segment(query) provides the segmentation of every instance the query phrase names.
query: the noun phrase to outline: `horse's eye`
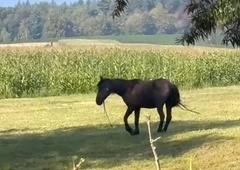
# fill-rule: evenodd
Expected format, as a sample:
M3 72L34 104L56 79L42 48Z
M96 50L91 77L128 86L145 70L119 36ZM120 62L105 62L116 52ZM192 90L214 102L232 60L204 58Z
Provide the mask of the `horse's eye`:
M107 91L110 91L108 90L110 89L106 88Z

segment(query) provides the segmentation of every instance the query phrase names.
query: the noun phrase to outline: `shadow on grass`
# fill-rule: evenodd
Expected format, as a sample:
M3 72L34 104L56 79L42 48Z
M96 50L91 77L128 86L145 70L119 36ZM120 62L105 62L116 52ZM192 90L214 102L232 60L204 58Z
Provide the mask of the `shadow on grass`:
M132 160L132 159L139 160L153 159L149 142L146 123L140 125L141 130L140 135L132 137L126 132L123 125L115 125L111 129L108 125L88 126L84 126L60 129L40 134L20 134L26 131L24 129L12 129L5 131L0 131L0 169L21 169L39 169L43 170L62 169L71 169L71 157L75 155L86 158L86 161L82 168L92 169L97 168L108 169L122 164ZM173 135L189 132L189 131L213 129L219 128L227 128L239 126L239 120L232 120L228 121L205 122L193 121L175 121L171 122L168 133L157 134L156 131L158 124L155 122L152 126L152 132L153 136L163 136L156 144L161 157L169 156L176 157L181 155L195 148L201 147L203 144L215 142L221 140L230 140L230 138L222 137L211 134L201 134L179 140L172 139Z

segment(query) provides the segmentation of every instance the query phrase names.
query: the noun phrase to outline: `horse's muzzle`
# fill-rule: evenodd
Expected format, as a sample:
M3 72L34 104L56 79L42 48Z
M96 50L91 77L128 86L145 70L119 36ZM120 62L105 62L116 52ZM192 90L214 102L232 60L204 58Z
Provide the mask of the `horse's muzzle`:
M96 104L98 105L102 105L105 100L109 95L110 93L109 94L99 95L97 95L96 100Z
M102 105L103 101L103 100L98 99L100 98L96 98L96 104L98 105Z
M98 105L102 105L103 102L96 101L97 106Z

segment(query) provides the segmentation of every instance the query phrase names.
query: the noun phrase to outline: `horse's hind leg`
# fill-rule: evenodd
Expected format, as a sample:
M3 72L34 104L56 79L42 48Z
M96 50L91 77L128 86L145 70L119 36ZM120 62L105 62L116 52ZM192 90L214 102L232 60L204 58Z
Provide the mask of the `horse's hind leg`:
M159 127L157 131L158 132L162 132L163 130L162 131L165 116L163 110L163 104L162 104L158 106L157 109L160 119L160 122Z
M136 135L139 134L139 121L140 111L140 107L139 109L135 109L135 130L134 134Z
M127 131L132 135L134 135L135 134L133 129L129 126L128 121L128 117L130 116L134 109L130 107L128 107L126 112L124 116L124 120L125 126L126 131Z
M166 113L167 111L166 123L164 127L164 131L167 131L168 126L171 121L172 117L172 106L171 106L168 104L166 104Z

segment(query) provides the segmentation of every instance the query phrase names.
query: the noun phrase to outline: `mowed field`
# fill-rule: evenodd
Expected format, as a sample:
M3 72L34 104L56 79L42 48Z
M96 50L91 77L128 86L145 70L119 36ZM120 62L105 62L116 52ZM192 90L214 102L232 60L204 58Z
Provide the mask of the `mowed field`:
M95 105L95 94L27 99L9 99L1 100L0 109L0 169L8 170L12 169L25 170L39 169L43 170L55 170L72 169L72 157L77 156L85 159L81 169L112 169L116 170L125 169L133 170L140 169L155 169L154 160L149 143L145 115L150 113L151 117L152 133L154 137L162 136L156 143L157 150L161 163L162 169L170 170L177 169L189 169L190 161L192 164L192 169L213 169L226 170L239 169L240 159L239 135L240 127L240 104L240 87L232 86L231 87L213 88L208 88L199 90L181 91L183 102L202 114L195 114L176 107L173 111L173 118L167 133L156 133L159 118L155 109L150 110L146 109L142 110L140 121L140 134L137 136L131 136L124 130L124 126L122 120L126 107L118 96L114 95L107 99L106 104L109 115L114 127L110 127L101 107ZM133 114L128 121L133 125Z
M0 100L0 169L7 170L66 170L73 169L72 159L77 157L86 159L81 169L97 170L108 169L118 170L122 169L135 170L152 170L156 169L153 156L149 142L145 115L150 113L152 133L154 138L161 136L160 140L155 143L160 160L162 169L167 170L201 169L208 170L238 170L240 163L239 131L240 127L240 96L239 75L235 70L239 67L237 55L238 50L201 47L162 46L141 44L114 44L114 42L93 42L89 41L86 45L80 41L81 47L70 47L67 42L51 47L41 46L27 47L1 47L2 59L1 66L5 71L0 72L1 80L8 77L4 83L0 82L1 96L8 97L15 94L17 87L24 92L22 98ZM151 65L158 64L165 64L162 68L155 66L159 73L167 73L172 69L174 74L183 70L185 74L180 74L173 78L182 85L180 89L182 100L189 108L200 112L200 114L191 113L178 107L173 109L173 118L167 133L156 133L159 121L156 109L142 109L140 120L140 134L136 136L131 136L124 130L123 117L126 107L120 97L113 95L106 100L106 106L110 119L114 126L110 127L102 107L95 104L95 95L93 86L98 78L99 70L106 69L109 63L117 64L104 73L112 76L120 73L130 67L126 62L120 67L115 67L119 63L123 62L122 56L136 66L132 71L124 73L129 77L133 77L136 71L138 76L148 75L152 78L159 75L152 71ZM187 80L191 83L204 83L201 89L185 90L183 82ZM65 89L61 87L58 93L53 92L48 95L62 95L54 97L43 97L48 94L40 88L53 90L62 84L66 83ZM31 83L36 86L32 94L25 94L24 89ZM79 94L78 89L80 85L84 86L80 90L92 89L89 94ZM40 87L35 82L34 76L38 76L39 84L46 81L46 86ZM196 72L195 76L200 80L195 82L188 72ZM207 76L208 70L213 74L208 80L196 75ZM206 87L211 84L220 86L222 83L230 85L225 87ZM133 127L134 118L131 114L129 121ZM17 76L18 66L22 72L20 77ZM78 78L86 84L76 84ZM140 64L143 68L138 68L139 59L143 60ZM203 64L203 68L197 66L198 61ZM174 66L180 66L184 64L178 71ZM105 58L105 62L101 63L101 57ZM154 61L149 62L150 57L154 57ZM181 57L190 57L180 61ZM76 93L68 96L69 88L71 93ZM15 75L14 83L10 82ZM81 74L83 68L86 75ZM134 56L140 54L140 59ZM92 63L91 57L97 63ZM53 83L48 83L49 77ZM9 90L6 95L4 89ZM86 72L90 69L95 72ZM160 62L158 56L163 58ZM165 72L160 71L166 67ZM23 98L27 96L36 98ZM5 67L10 62L11 66ZM166 65L172 65L168 69ZM218 63L215 67L214 61ZM206 73L201 71L207 69ZM171 62L166 62L172 58Z

